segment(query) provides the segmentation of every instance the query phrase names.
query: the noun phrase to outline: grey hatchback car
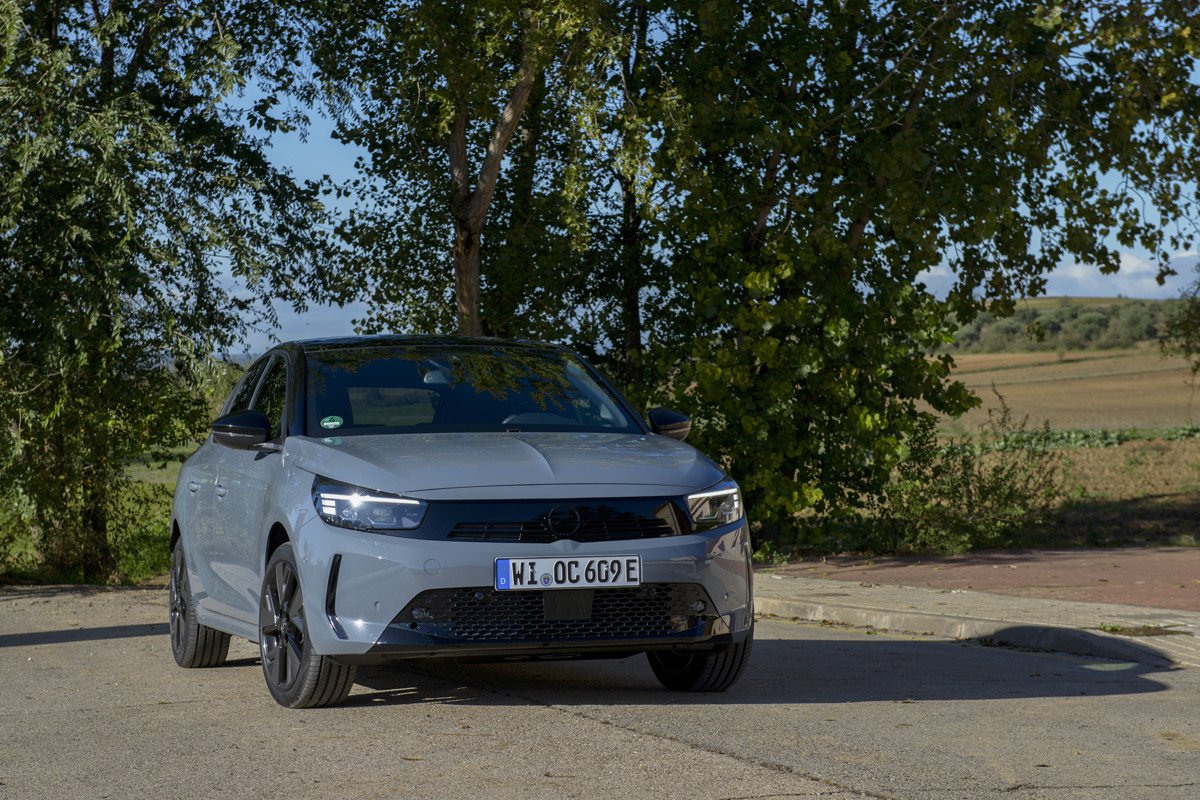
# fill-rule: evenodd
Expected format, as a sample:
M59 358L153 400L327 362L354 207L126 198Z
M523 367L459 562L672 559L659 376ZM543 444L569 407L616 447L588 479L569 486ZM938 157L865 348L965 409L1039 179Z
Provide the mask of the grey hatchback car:
M532 343L444 337L378 336L292 342L275 347L251 366L230 395L206 442L183 465L174 499L169 604L170 632L174 660L182 667L212 667L226 660L231 634L258 643L268 691L285 707L313 707L340 703L352 689L357 665L416 658L511 660L624 657L646 652L651 670L667 689L722 692L737 680L748 661L753 635L751 548L740 489L713 461L681 441L692 427L688 417L659 407L648 411L648 425L601 375L567 348Z

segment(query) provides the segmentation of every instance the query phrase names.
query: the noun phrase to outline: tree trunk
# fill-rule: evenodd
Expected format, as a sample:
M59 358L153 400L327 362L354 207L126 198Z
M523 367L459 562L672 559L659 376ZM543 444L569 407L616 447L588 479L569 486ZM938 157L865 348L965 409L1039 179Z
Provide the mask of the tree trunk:
M480 312L480 231L475 229L469 220L458 218L455 224L455 236L453 250L455 277L455 292L459 334L465 336L483 336Z
M620 299L624 380L631 385L639 383L642 378L642 324L640 304L641 290L645 283L643 268L642 214L637 191L638 170L634 168L628 175L617 175L622 194L622 210L619 235L620 247ZM623 112L634 119L641 115L638 105L644 95L640 78L642 57L647 45L649 18L647 5L644 0L635 0L628 4L627 31L630 35L631 47L625 54L621 66L624 89Z
M108 538L108 515L106 489L101 486L85 486L85 492L81 535L84 539L80 549L80 564L85 581L103 583L111 577L115 565L112 550Z
M631 384L639 382L642 376L641 362L642 350L642 324L640 312L640 292L643 284L641 231L642 217L633 181L622 180L622 211L620 237L621 278L620 299L623 332L623 353L625 380Z
M508 182L509 217L503 245L498 249L493 243L489 263L489 287L486 312L482 314L483 335L506 337L535 337L541 332L517 312L534 287L551 285L558 277L543 274L537 248L546 235L546 226L535 211L535 191L540 144L543 126L542 105L545 94L545 72L538 74L519 126L509 147L509 168L511 176Z
M541 65L537 61L527 33L515 84L500 116L495 123L476 179L472 183L468 164L467 141L468 114L465 101L460 103L447 144L452 180L456 189L454 204L455 238L453 247L456 305L460 336L482 336L482 327L480 305L480 254L481 236L496 187L505 152L524 112Z

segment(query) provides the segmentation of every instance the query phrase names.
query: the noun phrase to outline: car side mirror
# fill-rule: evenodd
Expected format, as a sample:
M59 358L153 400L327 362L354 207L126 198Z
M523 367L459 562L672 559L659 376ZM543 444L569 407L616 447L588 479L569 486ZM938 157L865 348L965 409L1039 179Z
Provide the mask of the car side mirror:
M648 410L647 414L650 424L651 430L655 433L682 441L687 438L692 426L692 420L687 416L671 409L656 407Z
M270 438L271 424L267 417L258 411L246 410L224 415L212 423L211 428L214 441L224 446L236 449L247 449L265 442Z

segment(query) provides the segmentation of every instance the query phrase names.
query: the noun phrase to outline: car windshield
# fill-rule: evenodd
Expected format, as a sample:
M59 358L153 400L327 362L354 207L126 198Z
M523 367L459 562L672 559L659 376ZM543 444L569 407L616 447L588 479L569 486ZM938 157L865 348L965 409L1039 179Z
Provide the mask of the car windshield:
M318 437L399 433L501 431L576 431L642 433L641 429L579 359L564 351L485 345L399 345L391 346L357 346L310 351L307 356L307 433Z

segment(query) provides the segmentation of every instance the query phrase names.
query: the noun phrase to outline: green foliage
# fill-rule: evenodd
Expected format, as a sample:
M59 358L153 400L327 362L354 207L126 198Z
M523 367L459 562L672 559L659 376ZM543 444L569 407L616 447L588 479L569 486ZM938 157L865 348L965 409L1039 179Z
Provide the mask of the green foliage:
M1200 276L1181 291L1180 301L1173 309L1164 327L1160 337L1160 345L1164 355L1178 355L1188 360L1192 375L1193 385L1200 370ZM1200 275L1200 265L1196 269Z
M611 35L599 22L606 7L595 0L555 0L532 3L474 0L461 4L372 2L303 2L298 27L280 47L312 61L318 77L297 91L306 98L318 99L337 120L336 138L365 148L371 155L359 164L360 177L341 189L355 203L336 231L346 245L320 274L323 296L343 300L363 298L373 300L369 316L357 322L362 330L451 330L464 313L460 291L471 269L481 270L485 298L482 323L488 334L553 336L578 315L561 297L561 270L587 268L580 249L587 199L579 186L588 179L580 163L580 133L590 130L597 100L591 69L606 50ZM295 64L282 57L280 90L288 88Z
M108 496L109 504L104 510L113 564L105 579L122 582L139 582L161 575L169 568L170 553L168 547L170 532L173 485L128 481L117 484ZM81 564L63 564L47 556L46 544L37 527L37 518L27 498L8 498L0 507L0 574L26 579L60 581L96 581L98 576L88 574Z
M984 311L954 333L954 343L946 349L950 352L1000 352L1071 351L1129 348L1148 342L1157 342L1168 324L1178 313L1179 304L1175 301L1123 301L1106 304L1086 303L1063 298L1057 303L1018 308L1012 316L999 318Z
M670 187L658 230L674 267L650 337L660 384L647 394L696 414L699 445L719 458L744 484L754 516L784 530L804 508L838 518L880 493L926 437L917 403L954 416L976 401L949 377L948 359L929 359L983 308L1004 314L1020 296L1040 293L1047 273L1068 258L1115 271L1119 246L1141 245L1167 262L1166 249L1185 250L1193 228L1162 225L1188 216L1191 200L1174 187L1194 179L1197 159L1184 156L1200 95L1193 84L1195 4L1066 3L1053 13L1026 3L815 3L798 10L794 3L674 3L661 62L682 108L665 127L657 164ZM927 291L920 276L934 267L949 270L957 282L944 300ZM1102 170L1123 176L1118 191L1099 185Z
M1163 441L1179 441L1200 439L1200 426L1187 425L1153 429L1089 429L1037 431L1033 433L1025 432L1014 432L1005 437L998 438L975 446L991 450L1020 449L1028 446L1031 440L1044 442L1046 446L1059 449L1070 448L1115 447L1125 442L1158 440Z
M1013 0L983 2L714 0L517 3L481 0L452 8L436 3L304 4L285 52L309 54L318 72L310 97L326 97L341 121L339 135L368 149L354 211L344 221L339 298L372 302L363 330L446 328L459 311L451 303L451 255L458 270L464 202L487 188L483 169L501 110L516 97L524 75L537 75L495 186L494 206L480 238L485 331L573 343L619 376L639 403L675 406L697 419L696 442L742 482L752 514L771 530L787 529L801 513L839 516L867 506L923 439L922 407L954 416L978 403L951 375L946 345L982 311L1004 317L1021 297L1039 295L1049 272L1068 260L1115 272L1121 248L1144 248L1165 272L1169 254L1190 248L1199 157L1194 130L1200 99L1193 79L1200 14L1194 3L1071 2L1048 6ZM1079 340L1117 343L1155 320L1095 315L1077 321ZM955 284L944 298L928 291L922 276L933 268L951 272ZM455 153L464 141L471 170L455 178ZM1028 326L1012 320L996 330L1008 342Z
M896 549L929 550L948 552L1012 545L1015 536L1051 520L1067 496L1059 457L1053 452L1049 426L1028 431L1026 419L1014 425L1009 409L1003 403L1000 410L989 412L989 425L977 443L966 439L940 444L931 426L923 429L914 446L915 457L903 463L883 494L879 520Z
M965 437L947 443L938 439L935 419L925 416L911 442L910 457L899 464L887 485L863 515L835 517L807 527L823 529L825 549L870 550L880 552L955 552L1014 545L1024 533L1053 520L1067 496L1060 457L1054 452L1049 426L1029 430L1026 419L1016 423L1001 397L1000 409L989 412L989 424L977 439Z
M169 4L25 3L0 0L0 275L7 297L0 311L0 410L7 423L0 432L0 478L7 493L7 518L29 526L38 562L49 573L102 581L119 574L126 549L145 563L149 521L162 526L161 514L132 515L149 490L129 484L125 470L133 456L189 443L208 423L212 391L223 379L210 354L234 343L256 306L222 288L230 272L259 290L281 285L315 253L321 211L315 187L301 187L268 163L263 142L246 131L246 117L225 103L253 65L253 40L238 23L239 3L186 2Z

